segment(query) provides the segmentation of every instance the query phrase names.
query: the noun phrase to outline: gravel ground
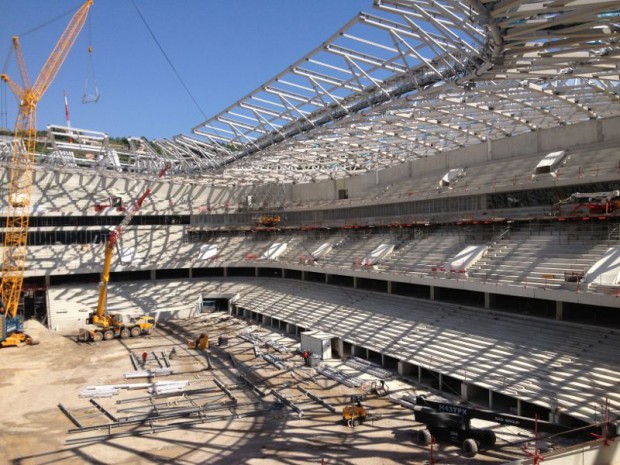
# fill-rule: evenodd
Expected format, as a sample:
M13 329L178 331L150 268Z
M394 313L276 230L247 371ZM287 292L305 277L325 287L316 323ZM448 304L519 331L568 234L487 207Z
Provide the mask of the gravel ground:
M239 330L251 330L292 349L298 348L298 342L273 330L250 326L245 322L217 313L191 320L175 321L162 325L150 336L79 345L73 337L63 337L32 321L26 322L26 332L41 341L39 345L3 349L0 353L0 463L13 465L42 464L152 464L156 463L230 465L302 464L387 465L429 463L430 448L415 445L413 432L421 427L415 423L412 411L370 394L365 403L375 419L353 429L342 424L341 412L352 394L362 394L366 390L348 388L316 373L314 369L303 366L302 358L292 353L282 354L262 345L261 353L272 353L288 366L280 370L255 355L253 345L235 336ZM116 396L95 400L115 418L142 417L155 411L162 415L188 408L212 409L203 413L204 421L185 428L154 432L151 428L159 428L201 418L197 416L153 421L90 432L68 433L75 426L58 407L61 403L85 426L110 424L111 420L80 393L86 386L136 383L171 380L189 381L188 389L203 389L203 393L143 401L134 399L149 397L146 389L121 390ZM524 438L521 431L497 429L499 440L496 448L471 458L462 457L457 446L436 444L434 452L437 463L502 463L524 456L517 448L506 446L506 442ZM124 379L123 374L134 370L129 354L149 353L145 369L159 368L154 352L163 364L162 353L169 354L174 347L177 356L169 361L174 375L149 379ZM187 349L187 341L206 331L214 342L222 333L229 336L228 347L212 347L207 353ZM303 416L276 402L271 389L284 395L303 410ZM336 414L308 398L299 389L300 385L318 395L336 408ZM388 384L392 393L412 391L413 387L399 380L390 380ZM237 402L237 409L230 408L231 398L216 385L216 379L227 387ZM265 398L243 383L240 373L255 383ZM328 362L336 367L344 368L341 361Z

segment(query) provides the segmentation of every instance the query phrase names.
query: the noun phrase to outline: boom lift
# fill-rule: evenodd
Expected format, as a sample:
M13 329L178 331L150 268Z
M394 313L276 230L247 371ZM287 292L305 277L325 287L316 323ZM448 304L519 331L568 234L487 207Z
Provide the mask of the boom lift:
M108 236L105 246L104 266L99 287L98 305L96 311L90 315L88 324L81 328L78 335L78 341L93 341L110 340L117 337L134 337L144 334L149 334L155 326L155 321L153 317L142 315L138 317L133 317L125 313L106 313L107 291L113 253L119 238L140 208L151 191L148 187L126 213L124 218L119 224ZM162 178L171 165L167 164L159 173L158 179Z
M417 431L416 439L419 445L429 445L433 437L460 445L464 454L471 457L475 456L478 451L491 448L495 445L496 439L495 433L489 429L478 429L471 425L471 419L479 419L506 425L553 434L572 434L569 427L553 423L515 415L495 412L490 410L479 409L427 400L424 396L417 396L415 402L414 413L416 421L425 425L427 429ZM598 429L594 425L572 431L578 435L587 438ZM612 435L616 435L615 428Z
M14 136L13 153L10 168L8 196L3 254L1 292L2 305L0 309L0 347L13 346L32 340L23 332L23 319L17 314L21 295L27 251L27 244L36 139L36 106L54 79L72 47L84 24L93 0L87 0L74 15L45 63L33 86L31 83L17 35L12 38L13 45L22 85L13 81L5 74L0 75L19 100L19 106Z

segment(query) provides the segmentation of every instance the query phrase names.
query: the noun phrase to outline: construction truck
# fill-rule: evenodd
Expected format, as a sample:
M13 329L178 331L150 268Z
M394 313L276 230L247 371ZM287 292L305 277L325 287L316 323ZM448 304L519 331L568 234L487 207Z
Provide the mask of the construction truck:
M96 318L96 314L91 316L92 323L86 325L80 328L78 336L79 341L87 342L91 341L98 342L102 340L110 340L118 337L125 338L151 334L156 325L155 318L145 315L134 316L123 313L107 313L100 319Z
M119 238L134 216L141 207L144 201L151 191L148 187L143 194L137 199L135 203L126 213L124 218L119 224L108 236L105 244L104 265L99 286L99 295L96 311L90 315L88 324L80 329L78 335L78 340L86 342L93 341L109 340L119 337L134 337L151 333L156 324L153 317L145 315L132 315L124 313L108 313L106 310L108 285L113 254ZM171 165L166 165L160 172L158 178L162 178Z

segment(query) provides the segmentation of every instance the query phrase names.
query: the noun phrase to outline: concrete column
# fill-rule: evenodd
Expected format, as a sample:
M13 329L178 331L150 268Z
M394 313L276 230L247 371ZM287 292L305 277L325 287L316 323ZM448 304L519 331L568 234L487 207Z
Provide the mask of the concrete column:
M418 372L412 364L406 362L398 361L397 369L400 376L406 376L415 375L415 372Z
M521 401L520 399L516 399L517 401L517 416L522 416L522 406Z
M223 277L227 277L228 275L228 267L223 267Z
M193 277L193 269L194 268L190 267L188 269L188 275L191 280Z
M387 292L388 294L392 294L392 281L387 281Z
M469 400L469 384L465 382L462 382L461 385L461 399L462 401L466 401Z
M301 273L301 280L304 281L306 280L306 271L302 270Z
M45 278L45 285L48 289L51 285L51 279L49 275L46 275Z
M557 320L563 320L563 302L559 301L556 301L556 305L555 318Z
M422 382L422 367L420 366L418 366L418 384L421 384Z
M484 296L484 308L489 309L490 309L494 306L495 302L495 296L485 291Z
M252 315L252 314L251 310L247 309L243 309L243 317L251 319Z
M288 323L286 325L286 333L291 334L296 334L296 329L295 325Z
M435 300L435 286L430 286L430 300Z
M325 277L325 283L328 284L329 282L329 276L326 272Z
M255 269L255 277L258 277L259 275L259 269L257 266Z
M155 281L156 279L156 270L152 269L154 270L150 270L150 277L151 281Z
M266 326L271 326L271 322L272 318L267 316L263 315L263 325Z
M353 278L353 288L357 289L358 285L357 287L357 278L355 275Z
M442 392L443 382L443 375L440 373L438 373L439 391Z
M340 357L340 358L344 358L344 343L341 339L337 339L336 344L336 349Z
M491 409L491 411L494 407L493 400L493 391L489 390L488 392L489 398L489 409Z

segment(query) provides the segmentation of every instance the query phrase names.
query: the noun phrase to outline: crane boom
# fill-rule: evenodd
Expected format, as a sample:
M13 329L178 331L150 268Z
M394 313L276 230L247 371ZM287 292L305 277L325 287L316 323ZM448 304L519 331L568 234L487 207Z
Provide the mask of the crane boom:
M27 245L36 140L36 106L51 83L54 79L83 26L93 0L87 0L73 16L32 86L30 80L18 37L12 39L22 85L15 83L5 74L0 75L1 79L7 83L20 101L15 129L13 152L10 169L5 232L3 254L1 291L2 303L0 314L3 329L0 335L0 346L15 345L24 340L25 336L21 332L21 323L17 316L23 281L27 249Z
M123 219L109 235L105 245L104 265L99 286L99 292L98 303L96 311L92 318L92 323L107 326L107 319L105 315L105 308L107 300L107 291L111 267L113 252L118 240L135 215L140 209L144 201L150 194L150 187L147 187L144 193L140 196L126 213ZM168 164L159 172L158 179L162 178L171 165Z

